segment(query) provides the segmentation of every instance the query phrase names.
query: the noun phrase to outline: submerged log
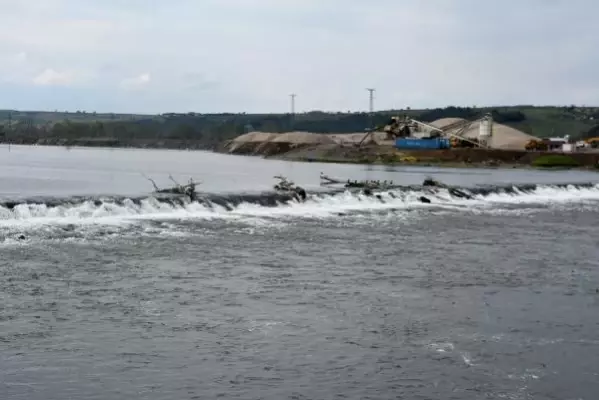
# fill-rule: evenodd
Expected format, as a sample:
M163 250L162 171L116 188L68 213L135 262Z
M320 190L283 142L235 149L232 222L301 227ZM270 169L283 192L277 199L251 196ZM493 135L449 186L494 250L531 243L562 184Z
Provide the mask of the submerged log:
M154 180L146 176L146 177L152 184L154 188L154 194L169 194L183 196L188 197L192 201L197 200L196 186L202 183L201 182L197 183L193 181L193 178L190 178L189 183L185 185L179 184L169 173L169 179L176 185L168 188L159 188L156 184Z
M307 197L306 191L302 187L298 186L293 182L282 176L277 175L273 177L280 180L280 182L274 185L273 189L277 192L291 195L299 201L304 201Z
M322 184L341 184L345 183L341 180L333 178L330 177L321 172L320 175L320 176L321 181L325 181L320 183Z
M438 188L447 189L449 193L453 196L460 198L469 199L469 200L473 198L471 195L457 188L454 188L444 184L436 180L431 177L427 177L423 183L423 187L427 188L430 192L435 190L432 188Z

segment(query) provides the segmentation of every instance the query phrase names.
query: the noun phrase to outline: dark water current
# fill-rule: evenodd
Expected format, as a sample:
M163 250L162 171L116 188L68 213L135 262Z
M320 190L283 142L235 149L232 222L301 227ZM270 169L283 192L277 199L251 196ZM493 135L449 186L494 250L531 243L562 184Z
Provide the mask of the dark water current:
M450 399L595 400L599 395L599 185L599 176L592 173L363 167L288 163L196 152L12 147L0 149L0 363L0 399L46 400L81 399ZM310 190L319 190L319 171L343 178L389 179L407 185L420 183L427 174L465 189L473 198L457 198L444 190L431 195L431 205L416 201L422 192L410 189L381 193L380 200L349 193L310 194L306 204L251 201L237 194L269 190L273 175L283 173ZM204 181L205 201L194 204L162 202L146 196L151 187L142 172L167 186L169 173L183 182L190 176Z

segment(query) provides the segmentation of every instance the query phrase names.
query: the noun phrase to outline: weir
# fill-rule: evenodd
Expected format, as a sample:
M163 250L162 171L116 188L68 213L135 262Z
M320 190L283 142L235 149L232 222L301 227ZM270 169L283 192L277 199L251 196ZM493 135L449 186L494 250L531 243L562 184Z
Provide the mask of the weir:
M97 208L113 205L120 206L132 205L137 206L153 202L173 207L183 207L194 203L199 204L207 208L220 207L230 211L242 204L250 204L265 207L274 207L301 202L295 193L274 192L221 194L198 192L196 201L192 202L184 196L175 197L158 193L152 195L136 196L74 196L65 198L51 197L35 197L0 201L0 220L3 216L2 209L9 213L20 207L42 207L49 209L61 207L68 208L85 205ZM507 194L516 196L545 188L566 190L570 187L574 190L589 189L596 189L599 193L599 184L589 182L587 183L558 183L549 185L541 184L496 185L476 186L451 186L431 187L420 185L393 185L380 190L375 188L369 190L373 196L387 195L390 199L397 198L402 198L412 194L416 197L436 192L440 193L446 191L450 198L465 199L481 196L485 197L494 194ZM327 198L349 195L358 201L362 201L364 197L363 189L340 188L306 194L306 201L316 204Z

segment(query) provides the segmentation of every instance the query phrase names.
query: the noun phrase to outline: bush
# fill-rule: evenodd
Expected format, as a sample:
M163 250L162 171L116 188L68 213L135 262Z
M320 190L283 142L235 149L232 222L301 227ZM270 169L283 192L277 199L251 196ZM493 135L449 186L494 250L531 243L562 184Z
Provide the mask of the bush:
M533 166L540 167L576 167L580 165L576 160L569 156L565 155L556 154L554 155L547 155L536 158L532 163Z
M508 110L504 111L492 110L491 114L494 122L500 123L519 122L526 120L526 115L519 111Z

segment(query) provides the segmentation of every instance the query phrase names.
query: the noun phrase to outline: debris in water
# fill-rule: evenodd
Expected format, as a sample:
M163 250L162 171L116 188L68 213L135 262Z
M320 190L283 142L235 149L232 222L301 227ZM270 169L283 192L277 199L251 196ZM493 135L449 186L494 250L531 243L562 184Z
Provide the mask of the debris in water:
M196 186L202 183L195 183L191 177L189 183L185 185L179 184L169 173L169 178L175 185L174 187L161 189L157 186L154 180L146 176L147 179L151 182L154 187L154 194L169 194L183 196L188 197L190 201L196 201L197 199Z

